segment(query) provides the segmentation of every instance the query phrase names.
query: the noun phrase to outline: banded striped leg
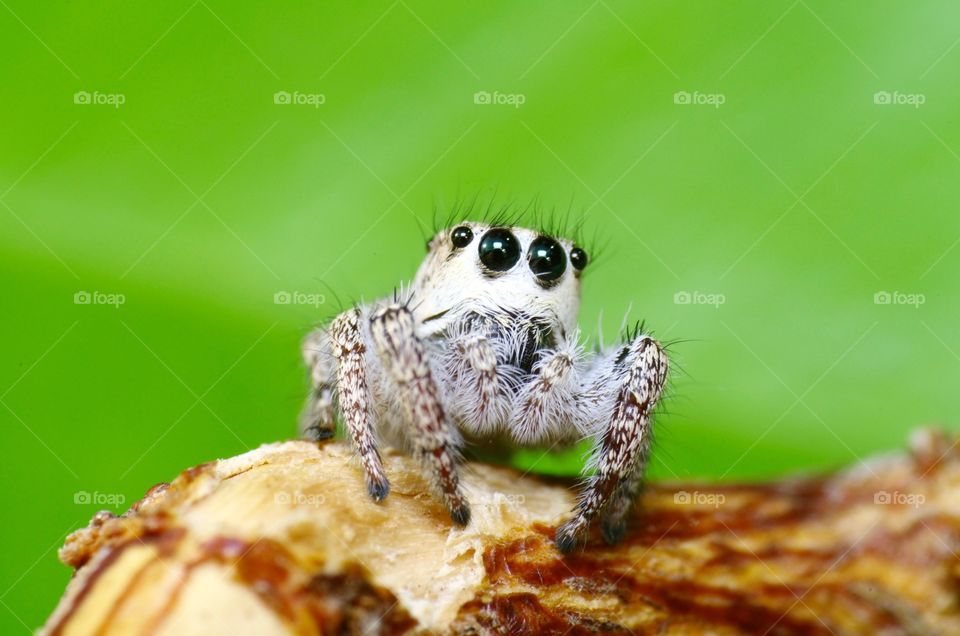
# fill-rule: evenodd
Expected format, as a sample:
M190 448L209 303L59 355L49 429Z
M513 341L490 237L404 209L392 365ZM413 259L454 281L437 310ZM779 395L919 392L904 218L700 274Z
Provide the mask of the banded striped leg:
M595 454L596 473L590 479L578 498L573 517L556 530L556 543L559 550L569 552L583 539L591 522L602 512L607 516L610 537L615 540L632 502L631 491L635 489L635 481L642 472L651 432L651 415L665 384L668 368L668 360L659 343L648 336L640 336L632 341L613 362L613 372L621 375L609 423Z
M457 468L457 436L443 409L436 384L433 378L425 348L416 335L413 315L405 306L391 305L375 313L371 318L371 331L379 359L396 389L406 417L412 428L411 436L416 454L424 464L432 477L434 487L442 498L454 522L461 525L468 523L470 516L468 504L460 492Z
M326 330L316 329L307 336L302 345L302 351L304 359L310 372L311 392L300 421L300 433L302 438L318 442L334 437L336 428L334 400L336 377L336 360L333 356L329 334Z
M336 379L340 409L347 429L359 454L369 494L376 501L384 500L389 491L389 486L376 445L371 407L371 397L365 369L366 348L361 327L361 311L355 308L338 315L332 322L329 328L333 354L337 362Z

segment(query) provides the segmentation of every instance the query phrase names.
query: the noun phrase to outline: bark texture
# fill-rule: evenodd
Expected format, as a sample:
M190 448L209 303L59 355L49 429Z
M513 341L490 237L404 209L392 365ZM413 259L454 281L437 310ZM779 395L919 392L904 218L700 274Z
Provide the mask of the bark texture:
M838 474L750 485L652 484L624 542L611 548L595 533L584 550L563 558L552 545L553 531L574 504L570 485L481 464L468 465L464 480L474 517L466 529L453 528L447 514L429 493L412 459L389 451L383 461L393 489L384 503L371 503L351 450L341 443L282 442L187 470L169 484L159 484L122 517L102 513L68 538L59 558L77 572L41 635L208 635L357 633L556 634L960 634L960 453L953 440L928 430L916 433L909 453L879 458Z

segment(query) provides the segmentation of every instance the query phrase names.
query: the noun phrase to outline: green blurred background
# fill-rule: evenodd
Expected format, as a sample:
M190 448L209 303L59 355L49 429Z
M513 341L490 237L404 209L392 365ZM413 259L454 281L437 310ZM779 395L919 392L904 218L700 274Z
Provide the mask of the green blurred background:
M3 505L0 633L21 633L42 623L69 579L54 550L99 508L122 511L152 485L191 465L292 436L305 387L297 343L312 324L336 311L325 282L343 298L373 298L412 275L424 251L420 228L459 200L529 201L571 212L608 246L585 278L582 325L614 334L628 310L675 345L674 399L659 423L654 473L658 478L756 478L836 467L903 444L911 428L931 423L956 428L960 415L957 399L960 153L960 8L949 2L625 2L349 3L184 1L75 3L2 0L0 223L3 352L0 361ZM530 454L518 460L548 471L576 470L577 452L556 458ZM300 292L293 304L274 303L277 292ZM281 90L295 103L274 103Z

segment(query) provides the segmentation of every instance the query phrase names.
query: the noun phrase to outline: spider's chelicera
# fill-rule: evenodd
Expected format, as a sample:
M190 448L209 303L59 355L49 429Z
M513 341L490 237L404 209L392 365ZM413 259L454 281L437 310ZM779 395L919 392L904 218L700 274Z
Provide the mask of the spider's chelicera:
M663 349L650 335L634 334L617 346L589 355L582 350L577 324L582 270L588 265L587 252L568 241L525 228L466 223L438 233L428 244L429 250L402 302L393 297L349 309L309 335L302 347L313 385L302 425L304 435L316 441L334 436L337 410L357 451L370 495L376 502L387 496L390 487L377 449L381 441L407 450L420 458L436 492L457 524L468 524L471 510L460 486L458 467L463 446L475 443L551 448L587 438L594 442L585 483L571 517L556 530L556 546L565 553L584 540L592 522L600 518L603 537L612 543L622 537L629 512L640 490L651 438L652 414L664 388L669 364Z

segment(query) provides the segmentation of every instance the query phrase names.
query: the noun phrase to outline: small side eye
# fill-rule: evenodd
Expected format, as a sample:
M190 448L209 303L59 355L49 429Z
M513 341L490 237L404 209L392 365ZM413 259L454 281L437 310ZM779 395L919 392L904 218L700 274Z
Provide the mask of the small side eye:
M472 230L467 226L459 226L452 231L450 236L452 242L455 247L460 248L466 247L472 241L474 236Z
M504 228L492 228L480 240L478 248L479 257L482 263L491 270L499 272L506 271L513 267L520 258L520 245L515 236L508 230Z
M542 236L535 239L530 246L527 257L530 270L542 281L548 282L556 280L562 276L566 268L566 255L561 245L554 239Z
M587 265L589 261L587 253L583 249L576 247L570 252L570 261L574 268L579 271L583 270Z

